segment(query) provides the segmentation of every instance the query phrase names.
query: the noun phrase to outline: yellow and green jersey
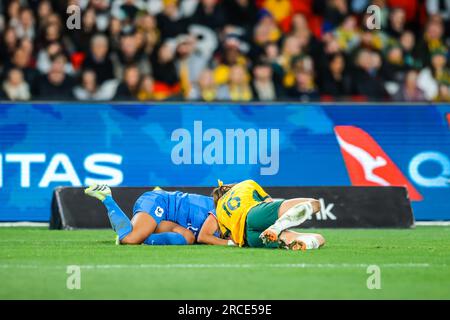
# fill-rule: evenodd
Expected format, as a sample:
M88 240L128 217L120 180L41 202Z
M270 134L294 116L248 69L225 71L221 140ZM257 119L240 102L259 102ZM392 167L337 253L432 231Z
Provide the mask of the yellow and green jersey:
M218 221L222 234L226 235L230 235L233 241L240 246L243 246L245 242L244 238L247 213L255 206L267 199L269 196L254 180L246 180L239 183L234 186L220 198L217 204L216 213Z

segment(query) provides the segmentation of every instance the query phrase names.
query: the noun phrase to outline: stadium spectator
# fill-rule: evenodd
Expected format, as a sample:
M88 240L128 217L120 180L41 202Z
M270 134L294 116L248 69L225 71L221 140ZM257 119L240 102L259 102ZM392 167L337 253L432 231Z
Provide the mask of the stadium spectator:
M385 50L384 64L381 69L383 79L387 82L391 81L395 83L402 83L405 76L405 72L407 68L405 64L402 47L396 43L391 46L388 46Z
M287 89L287 94L290 100L297 101L315 101L319 100L319 94L315 78L314 67L313 61L311 57L304 55L302 55L296 58L295 58L292 64L293 68L294 84Z
M173 38L181 34L186 34L188 26L188 21L182 14L179 9L178 0L163 0L163 11L156 16L158 28L159 28L162 40L166 40L168 38Z
M327 69L322 73L321 78L320 86L322 94L331 96L337 99L340 97L349 97L352 93L352 84L351 79L346 69L346 64L344 56L342 53L337 53L330 56Z
M429 65L431 62L431 52L438 50L444 50L448 49L448 45L444 39L444 28L442 23L442 19L438 16L431 16L425 27L425 29L421 39L419 40L417 51L418 49L419 56L424 65Z
M271 64L261 61L257 62L253 68L253 79L251 83L252 92L253 100L260 101L276 101L283 98L283 94L281 86L274 80L274 76Z
M417 55L415 51L415 47L416 41L414 33L411 31L407 30L401 35L399 43L403 52L403 57L404 63L407 67L412 68L420 68L422 65L420 59L417 58Z
M96 23L96 13L95 9L91 7L84 11L82 16L81 25L81 30L77 30L77 32L70 32L69 35L73 44L75 50L79 52L87 53L91 48L91 40L93 36L99 33Z
M281 67L284 73L283 85L287 88L293 86L295 81L292 67L293 63L292 63L294 58L300 55L301 51L301 44L298 38L293 36L289 36L285 38L282 46L281 53L279 57L277 62Z
M81 101L92 100L96 100L96 95L98 86L97 85L96 73L94 71L90 70L86 70L82 72L81 81L81 86L78 86L74 88L74 95L77 100L83 100Z
M28 83L24 79L23 73L20 69L12 68L8 73L7 79L3 82L3 86L2 86L4 93L9 100L14 101L26 101L30 100L31 96L30 89Z
M228 88L228 94L229 100L234 101L250 101L253 99L253 95L249 81L249 75L246 70L244 66L239 64L236 64L230 68Z
M105 81L101 83L98 82L97 77L97 73L92 70L86 69L82 72L80 84L74 88L73 93L74 97L78 100L83 101L107 101L112 99L116 94L118 85L118 81L114 79Z
M354 88L353 92L359 95L375 100L383 100L387 94L384 87L384 82L379 73L381 65L381 58L380 54L374 51L370 51L366 49L362 49L358 54L356 60L356 68L354 74Z
M430 16L435 15L439 15L443 20L446 27L446 32L447 36L450 32L450 0L426 0L426 8L427 12Z
M402 33L404 32L406 23L406 13L404 9L400 7L395 7L397 8L392 8L389 15L389 23L387 29L387 34L392 37L396 39L399 39Z
M9 26L10 27L16 29L20 23L20 18L21 4L19 0L14 0L9 2L9 4L7 8L7 22ZM16 36L18 36L17 33Z
M113 64L111 59L109 55L109 45L108 38L102 34L98 34L92 38L91 43L90 50L88 55L84 61L83 65L83 69L89 69L95 72L96 77L98 84L102 84L106 81L114 78L113 68Z
M93 8L95 12L95 17L96 29L100 32L105 32L107 29L110 22L112 16L111 5L113 2L117 2L117 0L75 0L76 2L81 1L79 2L84 2L84 6L81 7L84 9Z
M181 35L177 37L176 60L177 73L178 73L180 81L182 91L185 96L189 95L191 85L198 78L201 71L206 68L207 64L207 57L205 57L201 50L197 50L196 47L197 46L196 39L192 36L187 35L185 36Z
M198 24L205 26L213 30L218 31L225 25L226 21L225 11L221 3L218 2L218 0L200 0L198 4L197 8L194 14L191 19L191 23Z
M5 67L5 72L8 73L9 69L14 68L21 70L25 80L30 87L32 94L36 94L38 81L40 74L36 69L31 66L32 64L31 60L32 58L30 49L23 48L19 48L15 51L10 64Z
M27 38L33 40L35 37L36 28L35 25L35 21L33 13L31 9L27 8L23 8L20 13L19 18L19 20L17 24L15 32L19 39Z
M48 0L41 0L38 5L36 21L37 23L37 31L39 35L41 31L48 22L49 17L53 14L54 14L54 11L51 2Z
M156 24L156 20L153 16L148 13L141 13L137 18L136 22L136 26L138 34L140 34L143 39L143 50L148 57L153 51L159 40L159 32Z
M10 60L10 57L13 56L17 48L18 40L17 36L14 29L10 27L5 30L5 31L2 38L2 42L0 48L0 59L1 57L0 65L3 66L7 64Z
M359 45L360 39L360 32L358 28L356 19L352 16L349 16L344 19L342 23L334 32L334 36L339 44L340 49L345 52L352 52Z
M123 33L120 38L120 46L118 50L113 54L112 59L114 67L114 73L116 78L120 79L124 73L124 69L129 65L136 65L139 69L141 73L146 75L151 73L151 66L148 58L141 49L139 45L139 39L135 30Z
M59 54L54 58L50 69L47 75L42 76L38 84L38 98L41 100L53 101L60 100L69 100L73 99L72 91L75 84L73 80L70 76L66 74L65 70L67 61L65 55Z
M36 64L36 68L43 74L47 74L52 66L53 61L55 57L65 56L64 50L60 42L56 41L55 42L49 43L47 47L42 49L38 52ZM75 71L71 62L67 58L64 67L64 69L67 74L73 74Z
M155 97L159 100L168 99L177 96L181 93L180 79L175 62L176 45L175 41L165 41L160 47L155 49L151 57L153 69L153 75L155 82Z
M139 67L136 65L130 65L125 68L123 77L123 81L119 85L113 100L126 101L137 101L138 95L140 88L141 75Z
M152 77L148 75L143 77L139 85L139 87L137 97L139 101L150 101L155 99L154 92L154 81Z
M189 100L204 101L208 102L215 101L229 100L228 89L224 86L218 86L214 78L213 70L206 69L201 72L197 82L193 84L189 96Z
M349 10L348 5L346 0L330 0L325 2L324 19L326 24L333 28L339 26L349 14Z
M422 90L418 87L417 83L418 73L416 70L409 70L406 74L405 78L404 83L401 88L394 96L394 100L399 101L414 102L418 102L425 101L425 96Z
M244 29L246 34L250 34L256 22L258 9L254 1L248 0L229 0L227 1L223 1L223 4L226 9L227 15L227 20L228 24L240 27Z
M223 46L220 51L218 55L215 56L214 63L215 66L214 71L214 78L218 85L223 85L227 84L229 80L230 70L231 67L238 64L246 67L248 62L244 52L246 50L245 45L241 40L237 34L230 33L225 36L225 38L223 42Z
M420 88L424 91L426 96L428 100L433 100L437 99L440 93L439 86L450 86L450 73L447 64L446 52L441 50L437 50L431 54L431 65L420 72L418 80L418 84Z
M440 84L439 87L438 91L438 95L435 97L433 101L438 102L450 102L450 88L448 84Z

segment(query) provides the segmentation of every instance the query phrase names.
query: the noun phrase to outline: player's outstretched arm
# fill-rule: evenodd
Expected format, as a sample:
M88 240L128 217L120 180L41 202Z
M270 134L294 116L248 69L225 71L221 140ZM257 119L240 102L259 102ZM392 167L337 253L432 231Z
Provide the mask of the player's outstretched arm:
M219 227L216 219L211 213L208 218L205 221L203 225L197 238L197 242L200 243L214 245L225 245L223 246L230 245L230 240L222 239L217 237L214 235L219 229Z

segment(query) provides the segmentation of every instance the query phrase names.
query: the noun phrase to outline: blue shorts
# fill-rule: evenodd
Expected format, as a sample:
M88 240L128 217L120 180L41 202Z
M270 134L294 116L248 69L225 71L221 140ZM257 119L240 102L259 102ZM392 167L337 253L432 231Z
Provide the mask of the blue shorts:
M168 212L168 205L165 197L159 194L151 192L147 192L140 196L136 202L133 209L133 215L134 215L140 212L145 212L155 219L158 226L162 220L167 220Z

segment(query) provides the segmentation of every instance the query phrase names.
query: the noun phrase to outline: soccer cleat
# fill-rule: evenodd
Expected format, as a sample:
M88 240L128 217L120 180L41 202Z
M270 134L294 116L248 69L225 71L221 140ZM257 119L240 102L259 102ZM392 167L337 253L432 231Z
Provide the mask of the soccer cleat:
M300 251L305 251L307 250L307 246L306 243L301 240L296 239L296 240L291 241L290 243L286 242L285 241L280 239L279 242L279 247L287 250Z
M312 215L313 211L312 205L308 202L304 202L296 205L291 208L283 215L272 225L265 230L261 233L260 238L264 244L278 241L279 236L281 232L287 229L298 226L308 219Z
M88 188L84 191L86 195L96 198L101 201L103 202L107 196L111 196L111 190L108 185L103 184L105 185L93 185Z
M294 239L289 239L284 232L279 238L278 242L280 247L288 250L299 251L303 251L315 249L318 249L320 246L319 240L313 235L309 234L300 234L294 237Z

